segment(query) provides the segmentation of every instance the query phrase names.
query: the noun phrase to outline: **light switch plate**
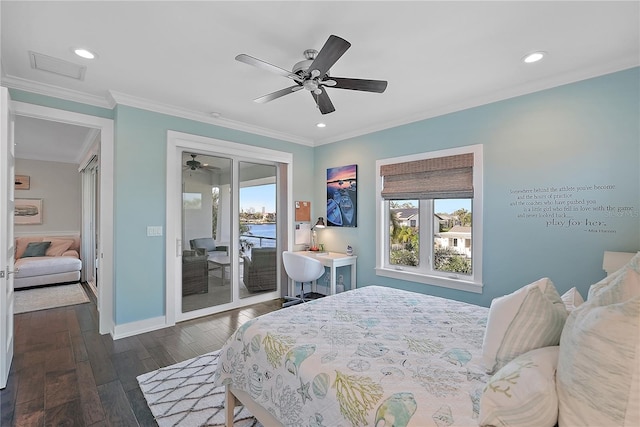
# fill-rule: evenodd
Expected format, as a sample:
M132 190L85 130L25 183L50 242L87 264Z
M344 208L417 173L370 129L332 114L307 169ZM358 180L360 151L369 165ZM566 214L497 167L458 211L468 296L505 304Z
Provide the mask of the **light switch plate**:
M156 236L162 236L163 234L163 227L161 226L147 226L147 236L153 237Z

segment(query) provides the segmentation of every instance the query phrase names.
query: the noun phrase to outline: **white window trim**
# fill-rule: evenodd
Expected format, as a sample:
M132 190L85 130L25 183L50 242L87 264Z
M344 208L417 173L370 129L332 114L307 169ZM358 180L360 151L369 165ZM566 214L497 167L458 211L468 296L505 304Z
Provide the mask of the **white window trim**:
M376 275L391 278L476 293L482 293L483 286L482 277L483 207L483 148L482 144L460 147L392 158L376 160ZM474 195L472 203L472 217L473 243L472 268L473 274L470 279L466 276L452 277L428 274L421 272L404 270L400 267L392 268L385 266L385 261L388 251L387 227L389 223L385 208L385 202L381 195L382 187L381 166L385 165L446 156L458 155L467 153L474 153L473 179Z

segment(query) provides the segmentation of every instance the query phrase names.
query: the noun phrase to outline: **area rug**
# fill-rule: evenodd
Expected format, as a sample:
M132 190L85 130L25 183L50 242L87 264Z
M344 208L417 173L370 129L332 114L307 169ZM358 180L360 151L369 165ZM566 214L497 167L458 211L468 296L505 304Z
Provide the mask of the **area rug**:
M77 304L86 303L90 301L81 284L75 282L74 284L50 286L23 290L16 290L14 294L15 298L14 313L16 314L34 311Z
M219 351L216 351L138 376L137 379L149 407L159 427L180 426L224 426L225 418L224 409L225 387L213 387L213 377L217 366ZM234 426L241 427L262 427L262 424L257 421L248 410L241 406L235 407Z

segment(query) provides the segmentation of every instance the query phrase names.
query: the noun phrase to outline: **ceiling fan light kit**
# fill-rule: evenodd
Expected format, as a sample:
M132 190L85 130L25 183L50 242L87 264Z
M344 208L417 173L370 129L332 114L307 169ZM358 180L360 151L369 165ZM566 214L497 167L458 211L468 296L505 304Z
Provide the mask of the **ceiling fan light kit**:
M284 69L245 54L238 54L235 59L239 61L288 78L294 81L295 85L263 96L255 99L256 103L265 103L302 89L309 91L314 99L318 108L323 115L336 111L324 87L379 93L384 93L388 81L333 77L329 77L329 70L346 51L351 45L348 41L332 34L325 43L321 50L308 49L303 52L305 60L299 62L294 65L291 72Z

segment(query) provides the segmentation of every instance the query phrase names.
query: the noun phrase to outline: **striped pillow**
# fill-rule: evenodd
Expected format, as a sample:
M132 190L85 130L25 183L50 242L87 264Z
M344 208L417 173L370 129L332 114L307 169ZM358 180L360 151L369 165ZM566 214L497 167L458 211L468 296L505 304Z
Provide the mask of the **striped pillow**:
M558 418L558 403L555 376L559 350L559 346L551 346L533 350L519 356L500 369L488 382L480 400L479 426L554 427Z
M494 299L491 304L483 344L483 359L487 373L494 373L519 355L538 348L558 345L564 324L568 314L563 302L551 280L547 278L542 278L508 295Z
M586 302L572 312L567 321L561 339L557 376L557 386L559 401L559 426L640 426L640 275L633 265L627 264L606 287L597 287Z

